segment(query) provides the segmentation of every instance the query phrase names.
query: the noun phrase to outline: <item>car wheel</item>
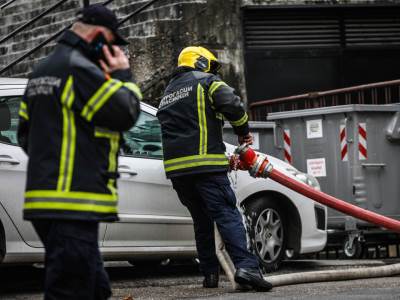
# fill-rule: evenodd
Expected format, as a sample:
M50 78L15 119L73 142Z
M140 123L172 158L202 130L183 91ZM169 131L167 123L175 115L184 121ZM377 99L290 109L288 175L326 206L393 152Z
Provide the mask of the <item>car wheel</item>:
M274 201L268 198L261 198L252 202L245 208L245 212L248 223L251 243L253 250L259 258L266 272L272 272L278 269L285 255L287 237L286 216L283 209Z

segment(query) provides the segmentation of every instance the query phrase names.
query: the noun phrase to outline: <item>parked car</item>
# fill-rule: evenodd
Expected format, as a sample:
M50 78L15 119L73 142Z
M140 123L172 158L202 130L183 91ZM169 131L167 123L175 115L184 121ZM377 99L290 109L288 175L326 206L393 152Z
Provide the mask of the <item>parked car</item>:
M121 153L118 170L121 176L118 182L119 188L119 222L100 225L100 240L101 252L106 260L121 260L136 261L152 259L196 257L192 220L187 210L179 201L170 181L166 179L163 168L160 129L155 108L143 103L141 107L142 113L136 125L124 135L126 141ZM236 192L239 206L244 210L246 222L250 226L249 234L254 250L261 259L267 270L276 270L286 254L311 253L322 250L326 242L326 208L301 195L296 193L269 179L252 179L247 172L239 171L230 173L233 187ZM0 82L0 259L1 263L32 263L42 261L44 249L30 222L22 220L23 197L26 177L27 157L23 151L17 144L16 133L18 122L18 109L27 81L23 79L2 78ZM299 171L282 161L270 156L270 160L275 167L302 182L318 188L318 182L312 177ZM234 146L227 144L227 152L234 152Z

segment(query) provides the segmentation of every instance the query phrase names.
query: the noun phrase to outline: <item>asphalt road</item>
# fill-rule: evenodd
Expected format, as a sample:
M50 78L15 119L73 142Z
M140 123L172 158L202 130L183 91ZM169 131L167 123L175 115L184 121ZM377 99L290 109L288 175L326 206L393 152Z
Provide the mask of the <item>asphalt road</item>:
M220 287L216 289L202 289L201 284L202 279L197 270L197 266L189 264L175 264L164 267L160 266L133 267L126 263L107 263L107 270L111 278L113 291L113 299L139 299L236 299L322 299L326 300L347 299L400 299L400 277L396 277L338 282L319 283L278 287L267 293L255 293L251 292L241 293L232 291L230 284L224 275L221 279ZM0 299L20 299L29 300L43 299L41 294L43 275L43 268L12 266L2 266L0 270ZM380 265L396 262L392 260L372 260L354 261L332 260L318 261L311 260L307 261L286 261L278 273L283 274L297 272L305 272L309 271Z

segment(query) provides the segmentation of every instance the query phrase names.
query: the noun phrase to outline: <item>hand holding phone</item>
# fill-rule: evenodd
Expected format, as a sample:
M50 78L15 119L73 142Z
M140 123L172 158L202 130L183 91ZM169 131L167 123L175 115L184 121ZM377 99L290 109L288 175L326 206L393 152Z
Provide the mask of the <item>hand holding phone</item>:
M107 40L103 33L98 33L95 38L94 38L90 44L91 54L94 60L98 61L98 60L102 59L104 60L105 58L103 50L103 47L106 46L109 48L113 56L113 50L111 45Z
M113 55L110 50L108 46L103 46L103 52L105 59L100 59L99 61L102 68L105 73L110 73L117 70L128 69L129 67L129 59L119 47L114 45L115 46L112 46Z
M99 63L101 67L105 73L110 73L116 70L121 69L129 69L129 60L120 48L116 46L111 45L107 40L105 36L100 32L93 40L90 44L91 50L91 54L94 60Z

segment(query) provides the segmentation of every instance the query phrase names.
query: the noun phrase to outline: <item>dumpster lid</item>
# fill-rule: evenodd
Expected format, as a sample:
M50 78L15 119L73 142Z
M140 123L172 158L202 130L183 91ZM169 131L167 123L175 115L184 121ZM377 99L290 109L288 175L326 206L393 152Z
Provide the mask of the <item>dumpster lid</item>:
M274 129L275 127L275 122L261 121L250 121L248 122L250 129ZM224 124L224 128L232 128L231 124L229 122L225 122Z
M355 104L349 105L345 105L326 107L307 109L301 110L280 112L274 113L269 113L267 116L267 120L274 120L291 118L313 116L318 115L318 116L322 115L339 113L356 112L395 112L400 111L400 103L394 103L396 104L376 105Z

